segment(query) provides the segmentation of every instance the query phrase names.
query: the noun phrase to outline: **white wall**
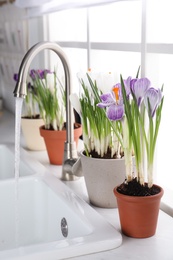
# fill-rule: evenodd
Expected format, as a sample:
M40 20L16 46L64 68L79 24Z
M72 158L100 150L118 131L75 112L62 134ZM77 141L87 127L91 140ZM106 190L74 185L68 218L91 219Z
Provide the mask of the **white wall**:
M14 113L15 109L15 99L13 95L13 91L15 87L15 82L13 78L14 73L18 73L19 67L24 55L29 48L33 45L39 41L44 41L43 24L44 17L38 18L26 19L26 10L21 9L17 8L10 4L0 7L0 96L2 96L4 100L4 107L10 111ZM40 68L40 64L44 65L43 54L38 56L31 65L35 68Z

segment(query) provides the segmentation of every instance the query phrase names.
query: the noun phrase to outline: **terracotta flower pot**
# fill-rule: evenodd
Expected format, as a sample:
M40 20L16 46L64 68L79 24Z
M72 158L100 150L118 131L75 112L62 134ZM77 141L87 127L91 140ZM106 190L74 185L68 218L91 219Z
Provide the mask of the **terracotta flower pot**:
M27 149L32 150L38 151L42 150L46 150L46 147L43 139L40 135L39 128L44 123L43 119L38 118L38 119L21 118L21 125L22 131L26 144Z
M158 194L150 196L130 196L124 195L120 193L117 191L117 187L115 187L113 191L115 196L117 200L120 221L122 232L126 235L130 237L137 238L145 238L153 236L155 234L156 230L161 198L163 195L163 190L162 188L158 186L160 188L160 192Z
M98 207L107 208L113 208L117 207L117 204L114 195L112 191L115 186L121 184L125 179L125 163L124 159L104 159L87 157L81 151L80 155L81 157L82 169L89 197L90 202L94 205Z
M48 130L43 127L45 126L41 126L40 129L40 134L44 139L50 163L56 165L62 165L64 154L64 144L66 140L66 131L64 130L60 131ZM76 123L78 126L78 128L75 128L74 131L74 140L76 143L77 146L79 138L82 134L82 129L81 125Z

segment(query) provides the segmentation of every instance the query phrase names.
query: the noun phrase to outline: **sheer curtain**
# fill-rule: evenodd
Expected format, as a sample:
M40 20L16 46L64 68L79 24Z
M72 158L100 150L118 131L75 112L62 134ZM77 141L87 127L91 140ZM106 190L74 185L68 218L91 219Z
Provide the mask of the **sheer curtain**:
M28 8L28 15L31 16L36 16L48 13L64 10L74 8L90 7L93 6L103 5L115 2L126 1L140 1L138 0L36 0L38 1L32 0L16 0L15 3L16 6L22 8Z
M15 5L22 8L27 8L27 7L31 8L32 7L41 6L45 4L56 7L57 8L66 7L66 8L70 6L71 7L83 7L97 5L112 3L112 2L125 1L123 0L36 0L38 1L32 0L15 0ZM130 1L129 0L125 0L128 1ZM130 0L131 1L133 0Z

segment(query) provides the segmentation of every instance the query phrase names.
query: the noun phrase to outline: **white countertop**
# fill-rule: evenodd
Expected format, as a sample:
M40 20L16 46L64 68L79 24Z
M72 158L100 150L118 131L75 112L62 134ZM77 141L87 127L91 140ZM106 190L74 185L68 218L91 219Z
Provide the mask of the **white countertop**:
M135 260L139 259L146 260L173 260L173 218L168 215L160 210L158 223L156 235L152 237L145 239L135 239L127 237L123 235L123 241L122 245L114 250L107 251L99 253L77 257L74 259L85 260L95 260L114 259L121 260L131 259ZM10 113L4 110L3 113L0 117L0 143L14 143L14 135L15 123L14 116ZM47 151L37 152L28 151L29 155L44 165L50 172L50 174L54 174L59 179L61 175L61 167L59 166L50 165L48 160ZM94 207L100 214L118 230L120 231L119 218L117 209L108 209L98 208ZM88 202L88 198L84 180L83 176L76 181L65 183L78 195ZM21 139L21 146L25 149L25 143L22 136Z

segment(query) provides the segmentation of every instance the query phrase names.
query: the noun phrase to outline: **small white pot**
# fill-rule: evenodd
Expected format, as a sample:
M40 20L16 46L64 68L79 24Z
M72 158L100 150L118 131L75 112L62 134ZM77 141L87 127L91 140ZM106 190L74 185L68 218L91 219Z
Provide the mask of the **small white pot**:
M21 118L21 125L22 131L26 144L27 149L32 150L38 151L41 150L46 150L46 145L45 147L44 139L40 136L39 127L43 125L44 125L44 123L43 119L33 119Z
M83 154L83 152L80 153L81 158L82 168L89 197L90 202L94 205L98 207L107 208L116 208L117 206L117 202L113 192L114 187L117 186L123 182L124 182L125 178L125 161L122 157L122 159L101 159L88 157Z

